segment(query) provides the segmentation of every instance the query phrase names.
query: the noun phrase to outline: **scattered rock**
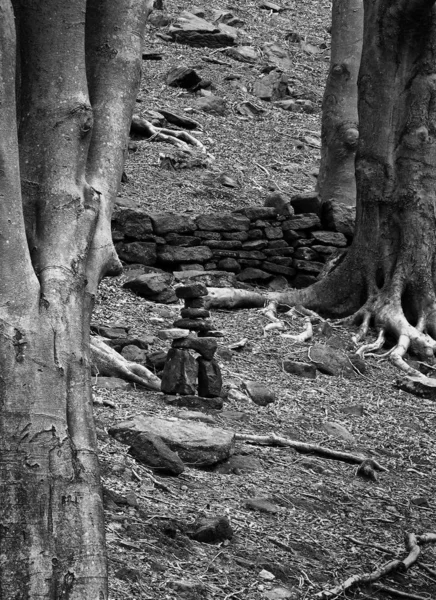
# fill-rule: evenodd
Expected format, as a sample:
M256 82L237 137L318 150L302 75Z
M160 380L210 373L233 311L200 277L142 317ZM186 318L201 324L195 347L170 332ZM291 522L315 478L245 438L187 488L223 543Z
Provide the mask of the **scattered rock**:
M198 365L196 360L188 351L171 348L168 353L163 372L161 390L167 394L195 394L197 385Z
M315 365L309 363L305 363L299 362L293 360L285 359L283 362L283 367L284 371L290 374L312 379L316 379L316 369Z
M189 537L199 542L210 543L221 542L228 539L232 539L233 535L233 531L228 518L223 516L224 517L201 517L195 522L188 533Z
M171 87L181 87L187 89L193 88L195 86L201 81L201 78L194 69L186 67L180 66L182 67L174 67L167 73L166 80L167 85Z
M245 506L250 509L257 511L266 513L275 514L279 512L278 507L266 499L262 498L252 498L244 502Z
M356 443L355 437L342 425L336 422L325 422L322 427L326 433L330 435L335 438L342 439L347 442L352 443Z
M137 461L162 472L166 472L175 475L181 474L185 468L179 456L166 445L160 437L149 432L139 432L136 436L128 435L128 442L123 442L130 445L129 454L134 457ZM124 441L121 434L115 438L119 441Z
M262 100L269 101L279 100L287 95L288 89L288 77L279 71L277 70L273 70L267 75L256 81L253 87L253 93Z
M224 99L218 97L213 95L210 95L199 99L196 103L196 108L204 112L218 116L225 116L226 112L226 103Z
M228 28L222 24L217 27L213 24L185 10L177 19L174 24L169 30L169 34L172 40L176 42L196 47L210 47L214 48L225 47L234 45L239 33L232 28Z
M342 351L328 345L316 344L310 348L310 359L316 366L319 371L324 374L333 376L342 375L350 377L355 377L355 371L349 357Z
M170 449L177 453L185 465L201 467L215 464L228 458L232 451L234 444L234 433L217 428L213 428L205 424L177 419L165 419L138 415L126 421L117 424L109 430L109 434L130 446L130 439L134 439L138 433L150 433L158 436L168 445Z
M243 455L235 455L230 457L227 461L221 463L215 468L215 472L222 474L231 474L240 475L246 473L250 473L262 470L262 465L260 461L254 457ZM246 417L245 413L237 413ZM219 416L223 416L222 412ZM226 411L230 413L231 411Z
M360 464L356 471L356 475L368 480L374 481L378 481L377 474L375 468L375 462L371 459L366 459Z
M282 71L288 71L292 69L294 64L292 59L287 49L283 47L276 43L273 42L264 44L262 48L263 53L268 62L276 67Z
M232 58L238 61L242 62L255 63L258 58L258 53L253 47L249 46L239 46L235 47L226 49L226 54Z
M200 600L208 598L209 595L207 591L207 587L198 581L194 581L183 579L179 580L169 580L167 583L167 587L174 590L177 594L177 598L182 598L186 600Z
M244 385L252 401L259 406L266 406L271 403L274 403L276 399L275 393L271 389L265 385L252 381L245 381Z

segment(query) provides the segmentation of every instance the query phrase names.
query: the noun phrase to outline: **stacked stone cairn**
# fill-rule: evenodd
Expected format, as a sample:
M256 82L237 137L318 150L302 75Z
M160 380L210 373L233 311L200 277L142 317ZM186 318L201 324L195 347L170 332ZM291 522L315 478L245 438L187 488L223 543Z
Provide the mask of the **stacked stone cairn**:
M209 319L210 313L205 307L206 285L197 282L176 288L177 297L184 300L184 307L181 311L181 318L174 322L174 329L166 330L166 339L172 339L172 346L168 353L163 373L161 389L165 394L175 396L197 396L203 399L216 399L202 404L209 404L211 408L217 408L221 406L222 376L219 366L214 356L217 349L217 341L216 337L219 332L215 332ZM199 356L195 359L190 350L195 351Z

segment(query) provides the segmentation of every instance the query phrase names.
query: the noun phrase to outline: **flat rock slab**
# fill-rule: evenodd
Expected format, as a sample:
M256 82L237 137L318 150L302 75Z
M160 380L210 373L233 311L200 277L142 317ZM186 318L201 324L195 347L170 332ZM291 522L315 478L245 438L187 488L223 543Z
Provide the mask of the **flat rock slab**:
M138 461L160 472L164 472L176 475L181 474L185 468L183 463L177 453L171 450L168 446L159 436L146 432L138 432L135 437L129 437L130 449L128 453ZM122 436L116 438L123 442Z
M219 542L228 539L232 539L233 535L233 531L228 518L223 516L224 517L201 517L195 522L188 533L189 537L197 541L205 543L210 543Z
M334 376L343 375L349 377L355 377L356 374L352 363L349 357L339 349L333 348L327 345L316 344L310 348L310 359L316 366L319 371L324 374Z
M109 430L109 434L129 445L131 439L134 440L139 432L159 436L169 448L178 454L181 459L186 465L200 467L209 466L227 459L233 451L235 437L233 432L211 427L205 424L177 419L163 419L155 417L148 417L139 415L126 421L117 424Z
M244 385L252 401L259 406L266 406L271 403L274 403L276 399L274 392L268 387L266 385L251 381L245 381Z

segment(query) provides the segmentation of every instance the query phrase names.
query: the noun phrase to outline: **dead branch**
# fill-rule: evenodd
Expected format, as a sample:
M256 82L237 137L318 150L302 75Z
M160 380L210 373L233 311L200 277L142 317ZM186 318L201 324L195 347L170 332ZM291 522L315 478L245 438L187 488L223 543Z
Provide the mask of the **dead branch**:
M296 343L302 343L309 340L313 337L313 329L310 317L305 317L304 319L305 325L305 329L299 334L281 334L281 337L287 339L294 341Z
M106 344L103 337L96 336L91 338L90 346L91 350L91 370L93 374L98 374L103 376L118 377L137 384L149 390L156 391L160 391L161 385L160 379L145 367L137 363L128 361L120 354Z
M131 132L144 137L152 141L168 143L172 144L183 150L189 151L189 146L195 146L205 153L207 148L198 140L195 137L184 131L173 130L155 127L151 122L137 115L133 115L131 125Z
M426 533L417 536L413 533L408 533L405 537L405 543L408 554L403 560L394 560L389 562L372 572L359 575L357 574L352 576L342 583L330 590L324 590L314 596L323 600L334 598L343 593L358 583L372 583L376 582L387 574L397 571L403 572L415 563L420 554L421 550L420 545L424 545L428 543L436 543L436 534L430 533ZM374 584L377 589L398 595L403 594L379 584ZM399 597L423 600L422 597L409 594Z
M373 586L373 588L379 591L385 592L403 599L412 600L428 600L428 598L420 595L413 594L406 592L402 592L393 588L376 583Z
M238 308L259 308L265 306L266 300L264 296L255 291L230 288L212 288L208 288L208 296L205 297L206 308L218 308L230 310Z
M254 435L250 434L236 433L235 438L242 441L247 441L254 444L275 446L290 447L301 453L311 454L352 464L360 464L367 458L363 456L334 450L314 444L300 442L285 438L272 434L265 436ZM374 462L375 468L379 471L387 471L387 469L375 461Z
M364 542L353 537L346 535L348 536L344 536L352 542L358 545L376 549L377 550L386 554L388 554L392 556L396 556L396 552L389 549L378 544Z

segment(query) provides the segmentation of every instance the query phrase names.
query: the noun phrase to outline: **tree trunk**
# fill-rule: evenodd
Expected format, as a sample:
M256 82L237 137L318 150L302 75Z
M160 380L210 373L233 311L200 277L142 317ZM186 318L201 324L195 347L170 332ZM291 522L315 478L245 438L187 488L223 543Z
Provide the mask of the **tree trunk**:
M330 68L323 99L321 136L322 140L320 171L317 184L322 203L329 202L339 202L352 206L356 204L355 161L355 155L358 143L357 82L362 46L363 24L363 0L333 0L332 11L332 35Z
M339 316L357 311L356 316L362 322L361 337L365 334L371 320L381 333L380 344L387 332L397 338L397 344L390 354L395 362L407 371L402 358L410 346L418 353L432 360L436 345L436 307L435 286L436 264L436 147L435 143L436 101L436 13L433 0L402 1L366 0L363 51L359 81L359 108L360 138L356 165L357 187L357 213L356 234L351 248L342 263L327 277L306 290L272 295L275 299L286 304L302 303L309 308Z
M111 41L116 30L115 54L123 54L126 60L122 77L119 68L108 67L106 74L117 90L123 87L130 109L111 103L93 109L89 99L85 59L85 28L86 0L67 2L59 0L17 0L14 6L19 24L21 85L19 111L15 99L15 24L9 0L0 0L0 134L0 282L0 582L0 599L106 599L108 595L103 513L90 384L89 327L95 290L100 276L118 267L110 240L105 245L93 240L109 229L111 204L117 188L113 181L122 171L123 154L139 77L140 44L144 19L141 1L119 0L115 15L110 0L98 3L102 15L113 14L94 24L94 36L100 26ZM123 16L128 10L136 23L135 35L129 35ZM99 98L98 83L91 85L91 97ZM18 146L15 113L20 115ZM124 78L131 63L135 65Z

